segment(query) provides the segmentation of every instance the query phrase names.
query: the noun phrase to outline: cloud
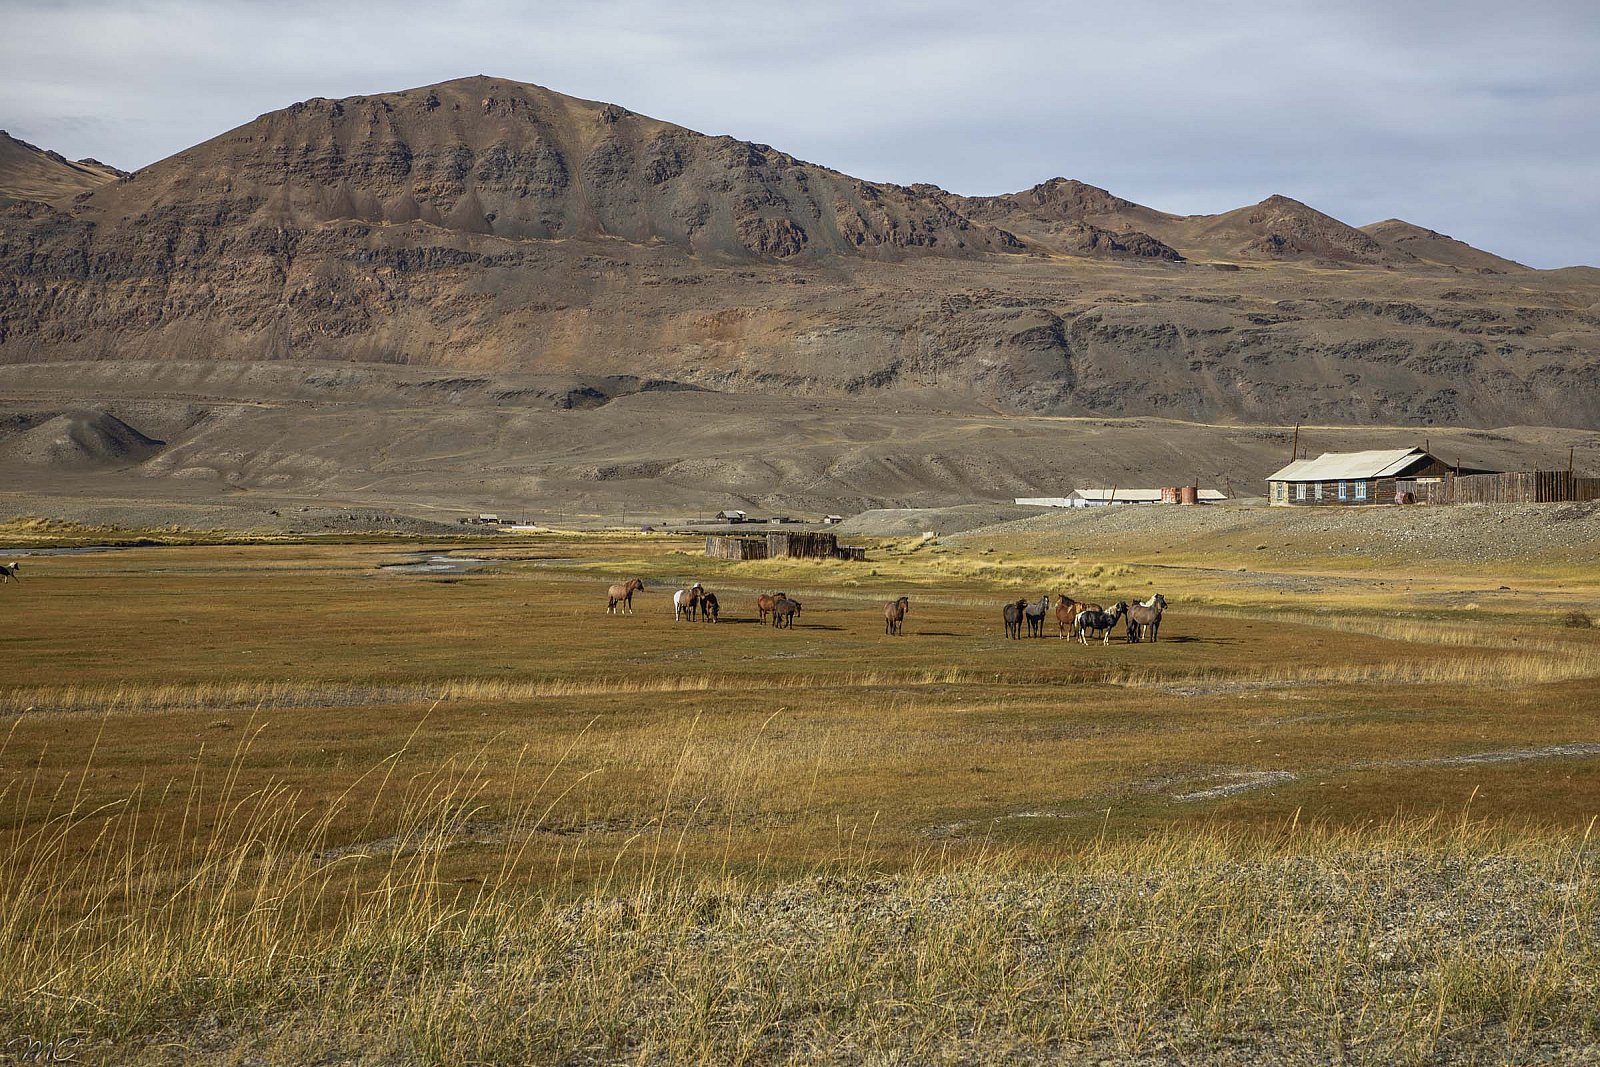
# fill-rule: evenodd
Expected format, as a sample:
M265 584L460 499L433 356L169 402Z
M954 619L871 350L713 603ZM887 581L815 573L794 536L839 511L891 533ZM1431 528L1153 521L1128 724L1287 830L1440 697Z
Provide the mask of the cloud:
M1600 4L1570 2L1223 0L1129 0L1117 6L1010 1L643 2L639 0L565 0L535 4L277 0L0 0L7 33L0 46L0 124L32 142L126 166L143 165L298 99L388 91L480 72L539 83L575 95L611 101L694 128L757 140L868 179L934 182L964 193L992 193L1025 187L1060 173L1163 209L1191 213L1224 211L1280 191L1357 224L1397 215L1540 267L1600 260Z

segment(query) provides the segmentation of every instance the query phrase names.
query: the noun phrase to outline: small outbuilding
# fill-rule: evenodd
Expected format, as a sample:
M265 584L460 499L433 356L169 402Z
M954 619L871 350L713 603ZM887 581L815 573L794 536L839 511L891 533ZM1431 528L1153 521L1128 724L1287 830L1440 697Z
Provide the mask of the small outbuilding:
M1423 449L1413 448L1323 454L1314 459L1296 460L1269 476L1269 504L1273 506L1346 506L1405 502L1407 498L1416 499L1420 488L1440 480L1452 471L1452 467Z
M768 532L764 538L752 536L707 536L705 553L708 557L735 560L753 560L787 558L832 559L862 561L866 559L864 547L839 545L836 536L830 532Z
M1200 489L1194 486L1146 489L1112 488L1090 488L1078 489L1063 497L1014 498L1017 505L1059 507L1090 507L1131 504L1207 504L1225 501L1227 497L1216 489Z

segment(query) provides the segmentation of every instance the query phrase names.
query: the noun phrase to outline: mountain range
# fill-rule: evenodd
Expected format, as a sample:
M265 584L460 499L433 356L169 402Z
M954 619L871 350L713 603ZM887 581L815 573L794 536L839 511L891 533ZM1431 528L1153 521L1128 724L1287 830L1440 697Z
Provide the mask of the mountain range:
M1144 417L1217 423L1600 427L1600 270L1536 270L1400 219L1354 227L1285 195L1216 215L1171 215L1066 177L1003 196L962 196L933 185L868 182L758 143L699 133L625 109L503 79L474 76L404 92L295 103L128 175L94 160L73 161L0 134L0 362L10 383L49 380L57 390L68 367L95 364L74 407L19 400L10 432L0 426L0 455L56 456L55 445L7 443L6 435L57 425L69 443L96 426L115 462L149 463L186 423L115 407L159 370L167 395L202 398L219 365L273 363L277 392L328 379L329 367L362 365L365 404L388 366L413 390L418 375L472 381L472 403L527 410L587 409L639 391L847 400L875 398L898 409L1082 417Z

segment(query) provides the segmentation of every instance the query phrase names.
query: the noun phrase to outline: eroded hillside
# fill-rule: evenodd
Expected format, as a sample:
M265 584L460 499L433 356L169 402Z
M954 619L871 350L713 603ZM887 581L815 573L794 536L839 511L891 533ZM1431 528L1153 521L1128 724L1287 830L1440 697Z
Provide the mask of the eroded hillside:
M406 92L294 104L82 196L13 202L0 218L0 361L16 364L85 360L281 360L405 364L486 372L628 376L714 390L828 397L888 391L908 405L930 392L1013 411L1178 417L1198 420L1600 425L1600 275L1586 269L1538 272L1394 219L1359 230L1285 196L1216 216L1173 216L1063 178L1005 197L963 197L933 186L868 183L762 145L697 133L613 106L493 78L470 78Z

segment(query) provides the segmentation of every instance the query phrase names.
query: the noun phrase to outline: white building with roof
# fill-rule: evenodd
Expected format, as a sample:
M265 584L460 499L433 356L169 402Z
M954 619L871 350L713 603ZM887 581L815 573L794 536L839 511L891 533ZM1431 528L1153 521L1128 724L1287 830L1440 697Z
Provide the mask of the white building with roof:
M1017 505L1057 507L1084 507L1135 504L1181 503L1186 488L1192 497L1191 503L1208 504L1227 500L1226 496L1218 490L1187 487L1143 489L1113 488L1080 488L1063 497L1014 498Z

